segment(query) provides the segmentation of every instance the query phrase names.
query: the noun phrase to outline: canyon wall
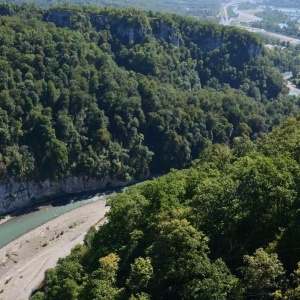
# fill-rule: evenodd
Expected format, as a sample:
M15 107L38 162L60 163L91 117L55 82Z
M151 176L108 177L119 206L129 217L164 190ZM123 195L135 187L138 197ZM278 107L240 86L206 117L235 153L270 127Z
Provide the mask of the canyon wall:
M148 19L149 23L138 20L131 22L122 18L118 18L114 16L93 14L94 13L85 13L72 10L67 10L51 9L44 15L44 21L48 22L52 22L59 27L67 27L71 29L76 29L76 21L86 25L91 26L98 31L105 30L109 30L114 36L125 44L134 43L139 43L148 39L146 38L153 37L158 40L163 40L174 45L175 47L179 47L183 44L188 43L182 37L182 33L179 27L174 25L170 20L161 20L153 18ZM241 34L236 35L237 31L233 31L232 34L226 34L227 28L218 29L216 33L215 27L210 24L202 28L207 32L205 34L201 31L191 34L189 42L195 43L201 50L206 52L215 50L220 47L230 39L232 43L242 47L241 52L250 56L261 56L263 52L262 46L250 38L246 41Z
M48 180L41 182L30 181L26 182L22 182L10 179L0 181L0 214L5 214L12 211L36 204L42 203L45 199L71 193L76 193L100 189L116 187L121 187L129 184L131 182L125 182L114 180L108 177L102 180L98 180L83 176L78 177L70 177L66 179L55 182Z

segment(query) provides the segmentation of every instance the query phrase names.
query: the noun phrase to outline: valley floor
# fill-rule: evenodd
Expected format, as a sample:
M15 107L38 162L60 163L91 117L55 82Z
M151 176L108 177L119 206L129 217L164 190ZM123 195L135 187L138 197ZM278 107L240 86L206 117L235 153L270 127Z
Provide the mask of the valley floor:
M41 283L43 279L45 270L55 266L58 258L67 256L75 245L83 241L84 235L89 228L94 225L105 221L104 215L109 209L106 205L106 201L103 195L98 200L84 206L71 211L42 225L17 239L0 249L0 300L8 300L15 299L22 300L28 299L31 294Z

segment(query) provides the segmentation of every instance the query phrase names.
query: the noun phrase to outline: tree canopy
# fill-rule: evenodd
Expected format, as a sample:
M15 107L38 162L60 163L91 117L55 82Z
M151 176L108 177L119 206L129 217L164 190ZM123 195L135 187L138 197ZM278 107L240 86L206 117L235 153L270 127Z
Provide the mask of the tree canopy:
M85 297L97 291L99 299L101 293L111 293L111 299L255 299L296 299L299 295L299 246L299 188L300 168L295 149L300 131L299 117L289 119L270 133L254 143L244 134L236 138L232 148L218 144L204 150L191 168L179 171L173 170L167 175L128 189L125 193L109 198L110 210L107 214L108 222L97 231L91 229L87 235L85 245L77 246L67 258L61 259L57 267L46 272L44 292L36 294L43 299L61 299L52 297L54 292L58 295L65 295L68 289L59 283L72 281L74 299L94 299ZM248 144L248 150L245 154L237 151L239 147L238 139L242 139Z
M287 95L283 80L266 55L261 41L255 35L233 28L227 28L181 16L141 11L136 9L125 10L106 8L57 7L50 10L42 10L30 5L2 5L4 11L0 21L0 142L0 178L13 177L18 180L57 180L70 176L83 175L101 179L110 176L115 179L126 180L143 178L152 172L166 172L172 168L181 168L189 166L202 150L212 143L222 143L228 146L242 132L254 139L288 117L297 115L299 111L297 99Z

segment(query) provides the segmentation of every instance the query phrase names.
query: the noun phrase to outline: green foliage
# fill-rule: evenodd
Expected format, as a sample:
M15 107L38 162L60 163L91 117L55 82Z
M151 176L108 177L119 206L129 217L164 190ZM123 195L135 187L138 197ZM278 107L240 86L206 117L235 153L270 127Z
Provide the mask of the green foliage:
M32 298L31 296L31 300L43 300L44 298L44 293L42 292L37 292Z
M116 281L116 273L118 269L118 264L120 259L116 254L112 253L108 255L108 256L100 258L99 261L100 266L96 276L102 279L103 280L113 283Z
M121 180L140 179L152 172L165 172L173 168L189 167L193 159L198 158L190 169L179 171L173 170L166 176L127 190L127 192L109 200L111 209L107 216L109 222L98 231L90 229L83 245L75 248L69 257L60 260L57 267L46 272L44 294L34 296L46 299L222 299L247 296L252 293L276 293L277 297L297 294L298 282L296 277L288 289L280 278L285 268L289 272L297 268L299 256L287 257L282 254L289 247L299 248L299 119L291 118L268 135L266 133L288 116L295 116L299 113L298 99L287 96L282 78L264 52L261 42L252 34L174 15L148 13L134 9L128 10L61 7L47 12L24 6L10 6L14 15L3 16L0 21L0 173L2 177L14 177L21 180L36 179L59 180L71 175L82 175L98 178L110 177ZM67 27L55 19L48 23L51 14L68 13ZM246 256L244 267L240 258L260 248L278 251L278 256L257 250L254 257ZM257 272L262 279L254 284L257 265L261 268ZM96 13L103 23L93 20Z
M299 163L300 162L299 151L299 133L300 135L299 126L299 118L290 118L280 126L276 127L270 134L266 136L262 139L261 144L262 149L266 154L271 155L277 155L281 153L285 155L290 156Z
M121 299L120 296L120 292L116 288L112 287L110 283L104 280L94 279L93 279L88 282L80 295L77 299L83 300L87 299L104 300L110 300Z
M125 8L137 8L151 11L151 13L156 12L162 12L175 13L195 17L202 19L218 20L219 11L221 4L221 0L211 0L208 2L204 0L197 0L196 4L193 0L187 0L183 2L178 0L175 0L164 2L158 0L154 0L150 2L143 2L135 0L129 0L125 1L117 0L89 0L88 2L81 0L67 0L63 1L63 6L84 6ZM60 4L60 2L55 0L37 0L33 2L28 0L14 0L13 4L23 4L32 5L32 2L36 7L43 8L48 8ZM10 6L7 4L11 4L12 0L2 0L1 2L6 4L2 4L2 9L0 9L0 14L6 15L10 13Z
M211 263L207 256L208 249L207 244L208 239L189 224L187 220L183 219L182 220L174 219L173 220L159 223L158 228L159 233L154 243L148 251L152 257L154 265L161 266L154 271L154 288L153 295L155 298L174 299L208 299L225 299L228 294L231 280L230 273L222 261L218 261Z
M162 173L174 168L188 167L204 148L211 143L231 144L242 130L252 139L269 130L287 116L295 116L299 110L298 103L295 98L286 96L282 78L265 55L261 43L254 35L232 28L227 28L185 17L130 9L60 7L45 11L26 5L6 5L11 13L1 18L0 27L1 42L0 53L0 129L1 177L14 177L20 180L43 179L59 180L69 176L84 175L100 179L108 176L121 180L139 179L155 172ZM56 27L53 23L44 21L53 21L58 26L68 25L69 29ZM59 14L66 14L65 19Z
M300 263L298 263L298 268L291 274L291 278L293 283L292 287L288 289L286 293L284 295L280 294L278 297L278 299L295 299L299 298L300 294L300 280L299 282L300 274Z
M126 283L130 289L132 293L138 295L140 291L141 292L146 290L153 275L153 268L151 264L150 258L146 258L146 259L140 257L140 258L135 259L134 263L132 264L131 265L131 269L130 276L127 280Z
M74 249L69 257L59 263L58 267L46 274L45 299L52 299L54 293L62 292L58 282L73 283L77 299L179 299L241 299L245 298L274 299L299 299L299 223L299 195L299 166L297 149L300 124L298 119L291 118L267 135L253 144L244 133L250 131L244 124L240 129L241 134L232 149L222 145L211 145L202 152L200 158L194 162L192 168L179 171L174 170L162 177L128 189L124 193L110 199L109 204L111 208L107 215L108 222L97 231L90 231L87 237L88 247ZM248 151L240 147L243 140L249 147ZM79 271L86 270L83 277ZM67 288L64 295L68 295Z
M116 254L112 253L106 256L99 259L99 263L100 265L98 269L92 273L90 278L84 287L81 293L77 299L94 299L98 300L111 299L111 300L116 299L122 294L122 290L115 287L114 284L116 281L116 273L118 269L118 263L120 259Z
M272 293L283 288L286 282L285 277L284 279L285 272L281 263L278 259L276 254L269 254L265 252L261 247L255 251L254 256L244 255L244 262L245 266L241 268L243 276L244 283L247 288L247 292L251 295L261 295L260 299L269 299Z
M48 299L76 299L81 289L79 285L81 284L83 279L84 273L83 268L78 262L68 261L63 261L57 269L51 269L47 270L45 281L47 286L46 293Z

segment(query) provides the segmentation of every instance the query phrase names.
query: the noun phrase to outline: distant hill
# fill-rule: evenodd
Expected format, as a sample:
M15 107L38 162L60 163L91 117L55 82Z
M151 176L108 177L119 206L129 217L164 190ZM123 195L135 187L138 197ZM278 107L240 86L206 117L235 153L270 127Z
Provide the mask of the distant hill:
M38 7L45 8L62 4L68 5L87 6L94 6L103 7L105 6L119 8L138 8L146 10L151 10L155 12L165 12L181 14L185 15L192 16L202 19L214 19L219 13L221 2L221 0L183 0L185 1L173 0L164 1L156 0L149 1L127 0L87 0L89 1L81 0L66 0L62 1L54 0L38 0L34 1L30 0L17 0L13 1L9 0L1 0L0 4L1 3L28 4L33 4Z
M299 112L297 99L286 95L286 90L283 80L266 55L261 41L253 34L230 27L225 27L182 16L149 12L133 9L62 7L44 10L29 6L4 5L0 11L2 15L0 22L0 175L2 179L10 177L20 180L55 180L82 175L100 179L110 176L121 180L138 179L154 172L162 173L172 168L182 168L190 165L203 149L212 143L231 144L234 138L243 133L254 139L286 118Z
M266 5L275 6L285 8L300 8L300 2L297 0L265 0L264 3Z

